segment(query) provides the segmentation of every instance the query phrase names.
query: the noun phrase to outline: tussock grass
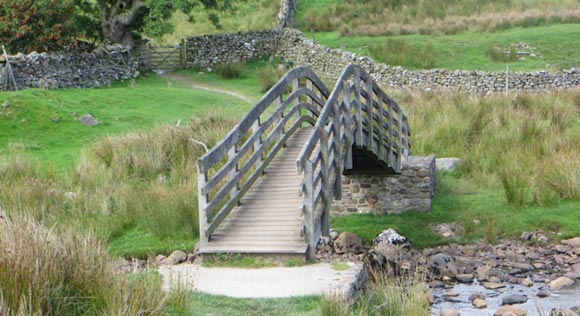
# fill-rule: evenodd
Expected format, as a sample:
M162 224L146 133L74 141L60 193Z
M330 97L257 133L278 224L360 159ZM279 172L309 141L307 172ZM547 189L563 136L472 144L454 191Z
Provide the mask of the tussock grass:
M543 95L522 93L514 96L495 95L491 96L477 96L464 94L407 92L395 97L403 104L413 127L412 141L414 154L424 154L435 153L437 157L452 156L463 158L462 175L477 185L480 189L502 187L506 195L506 199L509 204L520 207L526 206L534 200L542 205L551 197L565 198L580 197L578 193L578 178L580 171L578 160L580 149L578 141L577 122L580 108L575 104L578 90L563 92L553 92Z
M374 59L379 62L394 66L403 66L407 68L418 69L429 69L434 67L436 62L436 57L432 43L428 43L421 47L412 47L408 40L402 40L388 39L385 43L377 45L369 45L369 52Z
M472 0L450 1L396 1L374 0L361 2L352 0L346 1L333 1L325 6L321 6L322 0L308 2L301 4L299 18L303 29L307 31L318 27L320 31L334 30L340 32L342 36L359 36L364 35L375 36L384 35L427 34L431 35L454 34L465 32L494 32L516 27L533 27L543 25L566 23L578 23L580 19L580 9L576 0L561 1L556 4L547 0L521 1L488 1ZM321 20L325 27L320 29Z
M123 276L115 276L110 266L110 259L103 243L100 242L90 233L66 229L57 232L48 228L27 216L11 216L9 220L0 221L0 283L0 311L5 316L45 315L161 315L164 307L166 296L160 289L160 283L138 278L131 280Z
M83 230L92 230L100 239L108 240L119 237L131 228L146 232L160 239L180 239L195 240L198 235L196 160L206 151L197 141L213 147L237 122L221 112L212 112L201 118L195 118L188 124L178 127L161 125L148 132L137 132L121 136L104 137L85 149L76 167L70 172L58 176L53 172L39 172L34 167L39 164L20 152L15 151L3 158L0 168L3 184L0 188L0 200L10 215L32 216L35 220L50 226L61 223ZM131 249L125 250L133 255L147 256L147 252L131 253Z

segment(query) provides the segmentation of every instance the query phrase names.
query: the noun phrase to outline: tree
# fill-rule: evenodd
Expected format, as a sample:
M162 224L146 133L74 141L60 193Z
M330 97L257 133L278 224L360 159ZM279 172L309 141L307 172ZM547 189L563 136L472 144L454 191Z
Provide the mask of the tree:
M102 40L124 45L133 48L135 44L135 32L143 32L152 37L160 37L164 34L172 32L174 28L170 21L172 14L178 10L188 15L192 21L192 10L200 7L207 12L209 20L219 28L218 13L233 10L233 0L97 0L77 0L77 6L85 12L80 16L93 16L98 14L101 25L101 32Z
M0 0L0 42L8 47L6 49L12 53L20 52L43 51L49 51L60 50L76 41L77 30L74 24L74 19L70 19L75 10L75 6L72 0Z

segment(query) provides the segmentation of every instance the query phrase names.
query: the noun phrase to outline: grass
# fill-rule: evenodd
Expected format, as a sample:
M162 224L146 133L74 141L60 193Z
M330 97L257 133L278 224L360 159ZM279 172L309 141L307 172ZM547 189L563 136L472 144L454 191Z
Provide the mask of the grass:
M523 42L535 47L536 58L528 56L523 60L516 60L510 64L510 71L531 71L542 70L555 71L572 67L577 67L580 59L580 35L577 31L579 24L564 24L527 28L516 28L494 33L466 33L451 35L432 36L428 35L374 36L340 37L337 32L315 33L317 43L333 48L340 48L363 55L374 57L370 52L369 48L373 46L382 45L389 40L400 40L407 41L411 48L423 47L427 43L432 43L434 52L437 57L433 68L448 69L499 71L505 71L505 62L495 62L485 54L490 46L509 47L514 44Z
M513 1L482 1L478 0L440 1L436 2L424 1L395 1L373 0L361 2L357 1L315 0L299 4L298 20L303 31L317 30L322 31L320 21L324 21L325 30L339 31L344 36L363 35L377 36L384 35L427 34L433 35L448 34L455 34L464 32L499 31L515 27L531 27L554 24L569 23L577 23L580 19L580 10L577 2L572 0L562 1L555 3L549 0Z
M245 256L238 254L218 254L212 257L208 257L204 258L203 263L204 267L212 268L225 267L240 268L257 269L278 266L275 262L258 257Z
M194 12L194 22L190 23L184 14L177 12L171 19L171 23L175 26L175 30L170 34L165 35L160 39L153 39L160 44L173 45L180 43L182 39L190 36L253 30L271 29L277 27L277 16L279 12L280 1L274 0L246 0L235 2L236 10L232 13L220 13L220 22L221 28L216 28L207 17L207 14L201 10Z
M71 167L77 161L82 147L102 136L117 135L140 129L149 129L161 123L176 124L179 120L186 122L191 116L202 113L218 104L229 104L223 109L228 113L239 117L251 106L235 98L206 91L193 89L189 86L174 84L169 86L164 78L150 74L146 74L137 80L137 85L131 89L126 81L117 83L110 88L93 89L37 90L32 89L18 92L0 92L0 100L9 100L10 108L0 110L0 128L3 132L0 136L0 151L7 151L10 144L17 144L33 157L45 162L49 162L57 169L61 171ZM83 127L75 116L79 117L89 113L98 119L100 125L93 127Z

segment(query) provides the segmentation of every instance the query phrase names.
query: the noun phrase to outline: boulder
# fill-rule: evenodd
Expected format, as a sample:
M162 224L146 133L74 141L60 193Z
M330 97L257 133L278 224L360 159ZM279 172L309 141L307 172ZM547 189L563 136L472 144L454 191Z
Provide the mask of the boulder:
M436 277L442 278L444 277L455 278L457 275L457 268L452 257L446 254L439 253L430 257L428 261L428 268L431 273Z
M175 265L186 261L188 258L187 254L183 251L179 250L176 250L168 257L162 260L161 260L160 264L165 265Z
M526 296L518 294L512 294L505 296L502 300L502 305L507 305L522 304L526 302L527 302L528 298Z
M549 283L549 287L550 291L554 291L571 285L575 283L574 282L572 279L565 277L560 277L554 280Z
M461 163L461 159L457 158L437 158L436 161L436 170L441 171L454 171L458 165L459 166Z
M461 283L472 283L474 279L474 275L472 274L458 274L456 277L457 281L458 281Z
M393 229L389 227L389 229L384 230L375 237L372 242L372 246L399 246L403 248L411 248L411 243L407 237L401 235Z
M565 240L562 240L562 244L568 245L573 247L576 248L580 248L580 237L577 237L569 239Z
M460 314L459 310L452 308L442 308L439 315L442 316L459 316Z
M482 309L487 307L487 301L485 299L481 299L477 298L472 303L472 304L475 308Z
M78 119L86 126L89 127L95 126L99 124L98 120L91 115L90 114L86 114L88 115L85 115Z
M550 313L549 316L580 316L580 306L574 306L576 307L568 308L553 308Z
M508 313L511 313L517 316L523 316L527 315L526 311L523 310L513 306L507 305L499 308L494 314L494 316L508 316Z
M361 237L353 233L347 232L342 232L337 238L334 242L334 251L338 254L344 254L348 253L357 254L361 253L363 250Z

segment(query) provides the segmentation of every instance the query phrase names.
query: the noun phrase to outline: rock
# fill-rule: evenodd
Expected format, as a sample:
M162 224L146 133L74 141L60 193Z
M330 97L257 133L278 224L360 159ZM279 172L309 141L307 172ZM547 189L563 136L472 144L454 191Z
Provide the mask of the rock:
M452 308L442 308L440 311L439 315L442 316L459 316L460 314L459 310Z
M526 278L522 280L522 285L526 286L527 287L532 287L534 283L532 279L529 277Z
M482 309L487 307L487 301L484 299L478 299L480 298L473 300L472 304L475 308Z
M550 291L554 291L571 285L575 283L574 282L572 279L565 277L560 277L554 280L549 283L549 287Z
M550 296L550 292L546 289L541 289L537 292L536 296L538 296L540 298L545 298Z
M524 241L530 241L533 235L531 232L523 232L520 237L521 240Z
M507 305L522 304L526 302L528 300L526 296L518 294L511 294L507 296L505 296L502 300L502 305Z
M580 306L574 306L576 307L568 308L553 308L550 313L549 316L580 316Z
M489 275L491 268L492 267L486 266L481 266L476 270L476 274L477 280L481 282L488 281L489 279Z
M335 230L330 230L329 235L330 238L333 243L336 239L337 239L340 234Z
M472 304L476 299L484 300L486 299L485 295L481 293L474 293L469 296L469 300Z
M6 101L3 101L2 106L2 108L6 109L6 108L10 107L10 102L8 100L4 100Z
M330 238L329 236L321 236L317 246L317 251L328 252L332 252L333 250L333 243Z
M576 237L574 238L569 239L565 240L562 240L561 243L567 245L577 248L580 248L580 237Z
M506 285L501 283L493 282L484 282L483 285L486 289L494 290L506 287Z
M472 274L460 274L456 276L457 281L461 282L462 283L472 283L474 279L474 275Z
M389 228L390 229L384 230L375 237L372 242L372 246L385 246L389 245L394 246L399 246L405 248L410 248L411 244L407 237L405 237L399 234L393 229Z
M186 261L188 257L186 253L180 250L176 250L168 257L164 259L160 262L160 264L167 265L175 265Z
M155 259L157 263L157 264L161 264L162 261L167 258L167 257L161 254L157 255Z
M453 171L455 170L457 166L461 164L461 159L457 158L437 158L436 161L436 170L441 171Z
M432 289L428 289L427 294L427 299L429 303L429 305L433 305L435 301L435 298L432 291L430 290Z
M499 308L494 314L494 316L509 316L508 313L512 313L513 315L520 316L525 316L527 313L523 310L513 306L507 305Z
M83 116L79 119L85 126L90 127L98 125L99 123L92 115L88 114Z
M353 233L347 232L342 232L337 238L334 242L334 251L338 254L347 254L345 253L357 254L361 253L363 249L362 244L362 239L357 235Z
M441 295L445 298L454 297L458 297L459 295L458 293L447 291L449 292L445 292Z
M428 269L437 277L443 278L444 277L454 278L457 274L457 268L452 257L446 254L439 253L430 257L428 263Z

